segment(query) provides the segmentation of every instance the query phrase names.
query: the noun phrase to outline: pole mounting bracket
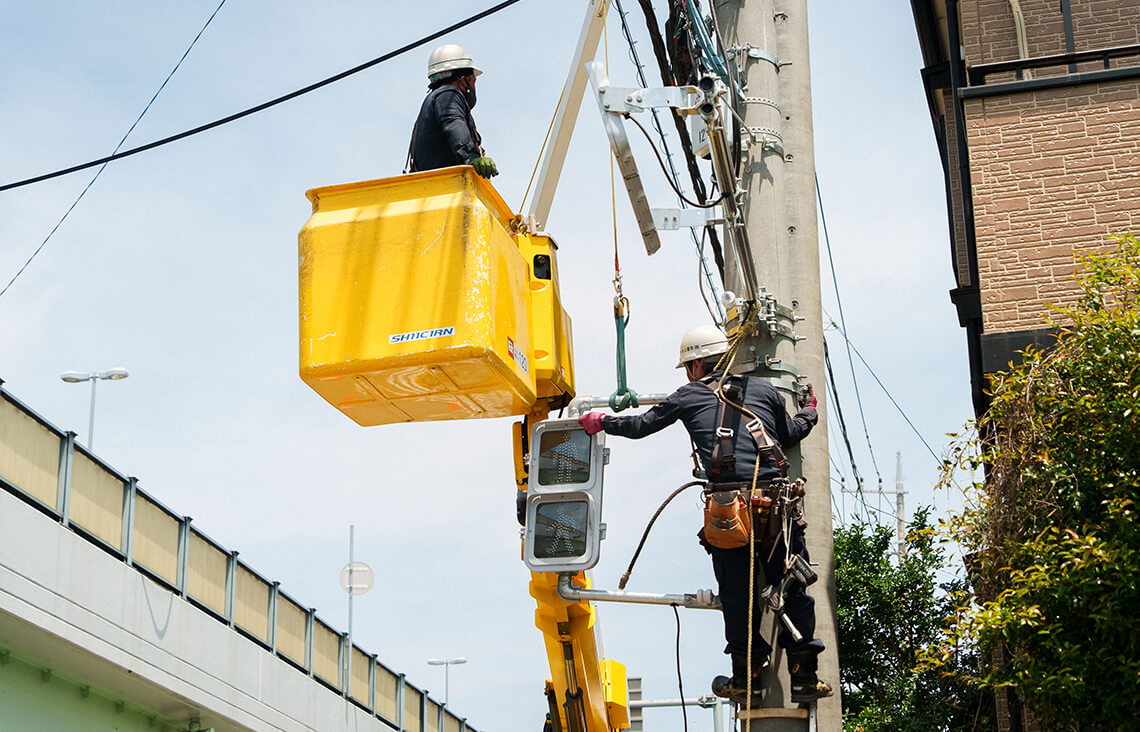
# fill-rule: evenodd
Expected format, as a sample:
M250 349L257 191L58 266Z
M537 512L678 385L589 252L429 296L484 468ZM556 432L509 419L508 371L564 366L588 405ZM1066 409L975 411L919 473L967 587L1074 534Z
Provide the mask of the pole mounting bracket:
M763 60L771 63L778 70L783 66L790 65L791 62L782 62L774 55L762 48L748 44L744 44L731 47L726 52L727 58L732 59L743 51L749 59Z

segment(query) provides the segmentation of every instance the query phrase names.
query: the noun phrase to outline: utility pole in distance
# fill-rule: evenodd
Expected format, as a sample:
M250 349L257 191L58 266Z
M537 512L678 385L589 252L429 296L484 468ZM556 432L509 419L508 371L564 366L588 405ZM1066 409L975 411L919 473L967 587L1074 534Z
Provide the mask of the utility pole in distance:
M818 701L817 728L826 732L842 729L836 630L831 509L827 443L823 343L806 0L715 0L714 10L726 53L744 90L739 110L747 129L741 137L751 141L741 165L746 230L757 279L777 327L775 332L761 332L751 338L737 364L771 380L796 411L797 385L812 383L819 397L820 422L799 448L788 452L792 473L800 472L808 484L804 502L808 548L820 580L808 590L816 602L816 635L827 647L819 659L819 676L832 684L834 696ZM765 680L765 707L790 706L785 653L777 648ZM808 730L808 719L765 717L764 732ZM742 292L741 267L726 251L727 289ZM764 622L765 637L775 640L770 612Z

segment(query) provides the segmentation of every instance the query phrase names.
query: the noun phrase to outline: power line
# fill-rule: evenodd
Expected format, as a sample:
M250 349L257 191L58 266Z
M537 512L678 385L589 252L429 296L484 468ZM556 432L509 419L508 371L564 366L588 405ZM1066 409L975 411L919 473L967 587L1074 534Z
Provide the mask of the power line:
M847 342L848 346L855 354L886 395L892 404L904 419L932 456L936 461L941 462L941 460L927 441L919 431L867 362L842 329L832 321L831 325L844 339Z
M864 481L857 466L848 434L832 366L830 361L828 345L825 338L824 343L824 359L828 380L825 385L834 405L839 424L841 435L849 457L855 483L855 488L852 492L858 497L857 506L861 502L870 523L870 512L862 492Z
M836 273L824 211L818 176L815 176L815 181L821 221L824 234L825 241L840 318L845 333L846 331L845 318L838 286ZM851 355L851 348L848 340L847 353L858 407L871 459L878 481L881 487L882 480L874 454L861 401L861 397Z
M227 0L222 0L217 7L191 42L186 50L134 122L127 131L112 152L112 157L116 154L171 79ZM41 243L7 284L0 292L0 296L4 295L15 281L19 277L42 250L100 176L108 163L103 163L99 169Z
M699 279L702 296L713 320L718 322L723 320L723 308L717 295L717 289L704 254L704 246L705 236L711 229L707 226L700 238L694 229L689 229L691 238L697 250L700 272L704 279ZM636 49L636 44L628 24L627 14L619 0L614 0L614 6L618 13L622 31L628 46L629 56L634 65L637 77L642 87L648 87L644 66ZM670 175L676 190L680 185L680 179L657 109L651 109L653 123L664 149ZM703 185L694 161L689 160L691 151L682 138L682 146L685 150L686 163L691 163L689 172L693 183L694 191L700 201L704 196L702 189ZM709 298L704 292L704 280L707 280L718 317L712 313L712 307L708 306ZM723 263L719 245L714 240L713 248L719 269L723 270ZM685 198L679 195L680 207L685 208ZM651 24L652 18L647 17L647 24Z
M144 152L215 128L265 110L324 87L406 53L450 33L474 23L521 1L517 0L505 0L490 8L471 16L374 59L310 85L245 110L183 132L116 154L64 169L0 186L0 192L29 185L58 177Z
M825 338L824 343L824 357L828 380L827 384L838 419L841 433L849 458L853 473L857 485L862 485L863 479L858 469L850 442L837 389L833 370L829 356L829 351Z

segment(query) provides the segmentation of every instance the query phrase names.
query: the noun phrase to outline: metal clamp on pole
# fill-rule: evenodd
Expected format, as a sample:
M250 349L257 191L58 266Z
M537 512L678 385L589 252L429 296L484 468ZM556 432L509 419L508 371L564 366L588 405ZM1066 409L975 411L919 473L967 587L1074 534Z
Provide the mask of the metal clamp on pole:
M761 60L769 62L778 70L783 66L790 65L790 62L782 62L774 55L762 48L748 44L744 44L731 47L726 50L726 56L731 60L743 51L749 59Z

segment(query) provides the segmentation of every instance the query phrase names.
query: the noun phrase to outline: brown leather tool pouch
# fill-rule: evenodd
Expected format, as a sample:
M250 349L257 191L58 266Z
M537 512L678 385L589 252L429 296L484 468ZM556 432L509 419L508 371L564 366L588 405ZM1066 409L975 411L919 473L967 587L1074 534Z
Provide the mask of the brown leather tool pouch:
M706 541L712 546L722 549L734 549L748 545L751 528L751 518L747 498L738 491L719 491L706 494L704 518L704 532Z

